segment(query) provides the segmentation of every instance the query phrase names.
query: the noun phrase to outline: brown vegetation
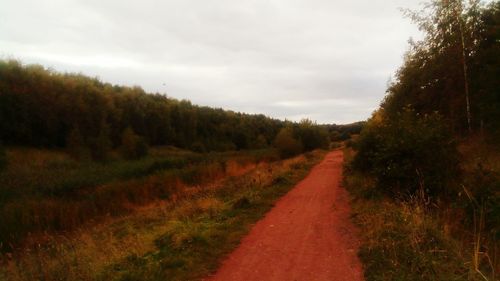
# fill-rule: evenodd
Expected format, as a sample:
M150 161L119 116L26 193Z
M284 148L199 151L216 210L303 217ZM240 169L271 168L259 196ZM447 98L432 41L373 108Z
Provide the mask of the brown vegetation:
M117 217L107 217L98 224L89 222L75 231L32 237L26 243L23 248L11 253L0 255L0 278L13 281L42 279L47 280L191 280L204 276L215 269L221 257L233 249L241 238L248 230L248 226L257 220L272 206L273 202L304 176L310 166L322 157L323 153L316 152L306 157L302 156L277 162L264 162L241 165L237 158L227 161L227 173L217 180L212 180L203 184L178 186L176 192L169 197L143 206L130 206L133 212ZM237 204L244 198L247 204ZM207 173L214 176L218 173Z

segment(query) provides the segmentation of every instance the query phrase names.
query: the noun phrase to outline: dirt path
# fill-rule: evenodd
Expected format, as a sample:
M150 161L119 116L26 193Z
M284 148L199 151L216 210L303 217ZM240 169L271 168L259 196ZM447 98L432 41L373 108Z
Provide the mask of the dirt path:
M269 280L290 281L313 280L350 281L363 280L361 264L356 255L358 243L355 238L356 231L349 221L349 214L348 195L341 185L343 155L341 151L333 151L327 155L323 161L312 169L311 173L292 190L277 202L276 206L261 220L254 226L248 236L243 239L241 244L225 261L217 273L207 280L229 280L234 281Z

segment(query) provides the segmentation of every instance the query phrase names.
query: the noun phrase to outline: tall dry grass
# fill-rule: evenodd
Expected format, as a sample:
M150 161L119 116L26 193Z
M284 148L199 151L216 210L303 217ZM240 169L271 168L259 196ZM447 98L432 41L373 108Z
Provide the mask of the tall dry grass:
M489 281L497 280L498 260L495 253L498 246L485 229L485 210L465 187L464 191L465 200L473 202L472 223L468 223L468 203L458 200L452 203L448 202L430 204L426 197L418 194L405 201L389 198L376 188L372 178L368 175L351 170L348 163L345 168L344 183L352 195L353 219L361 228L362 247L359 254L365 266L365 280L485 280ZM348 149L344 150L346 160L352 159L353 150ZM462 160L463 167L474 167L468 161ZM498 156L491 155L487 157L494 158ZM471 157L470 152L464 156ZM477 161L476 157L471 158Z
M217 180L227 176L234 176L243 173L265 159L273 159L274 151L255 151L224 153L213 153L204 155L175 151L170 154L153 149L151 157L137 161L127 161L119 160L105 164L76 162L62 152L31 149L12 149L8 151L9 165L5 173L0 174L0 247L0 251L10 251L14 248L20 246L25 238L31 236L39 236L46 232L58 232L69 231L92 220L98 220L105 216L114 216L127 214L138 206L144 205L156 200L167 199L183 192L185 186L198 185Z
M228 251L245 231L248 218L241 218L241 213L256 220L271 204L267 202L285 191L287 187L281 184L293 185L290 175L294 174L297 181L306 170L306 164L310 165L322 155L317 154L308 158L302 156L278 162L251 164L241 166L236 163L228 164L229 168L226 176L206 183L191 186L180 185L176 193L164 200L156 200L146 205L132 205L133 211L120 217L107 217L99 223L88 222L83 226L72 232L33 237L27 242L22 250L0 256L0 278L10 281L31 280L127 280L131 275L143 280L190 278L208 272L224 252ZM248 210L236 204L241 198L245 198L253 209ZM205 251L210 251L210 257L196 255ZM166 248L171 251L168 257L164 256ZM196 246L200 240L209 241Z

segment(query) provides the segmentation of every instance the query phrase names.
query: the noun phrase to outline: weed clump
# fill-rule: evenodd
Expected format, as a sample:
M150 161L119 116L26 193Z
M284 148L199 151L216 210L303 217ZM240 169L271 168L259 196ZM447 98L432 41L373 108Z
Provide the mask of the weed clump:
M235 201L232 206L233 209L241 209L248 208L251 204L250 200L246 197L244 196Z
M272 180L272 185L276 185L285 184L289 182L289 180L285 175L281 175L277 177Z

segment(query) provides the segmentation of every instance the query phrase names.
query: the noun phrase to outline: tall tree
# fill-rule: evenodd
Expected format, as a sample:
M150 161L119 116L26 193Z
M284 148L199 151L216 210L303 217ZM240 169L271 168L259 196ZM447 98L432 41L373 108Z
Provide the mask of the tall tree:
M456 132L464 129L470 132L473 128L472 95L470 88L469 62L476 53L480 40L480 0L465 1L461 0L433 0L425 5L424 9L417 11L406 11L407 15L416 23L424 34L423 41L411 41L411 47L406 58L405 63L398 73L396 83L390 87L389 93L400 92L407 94L394 93L399 97L389 96L388 101L399 103L395 107L400 109L402 105L412 104L418 111L425 110L429 113L437 110L446 117Z

